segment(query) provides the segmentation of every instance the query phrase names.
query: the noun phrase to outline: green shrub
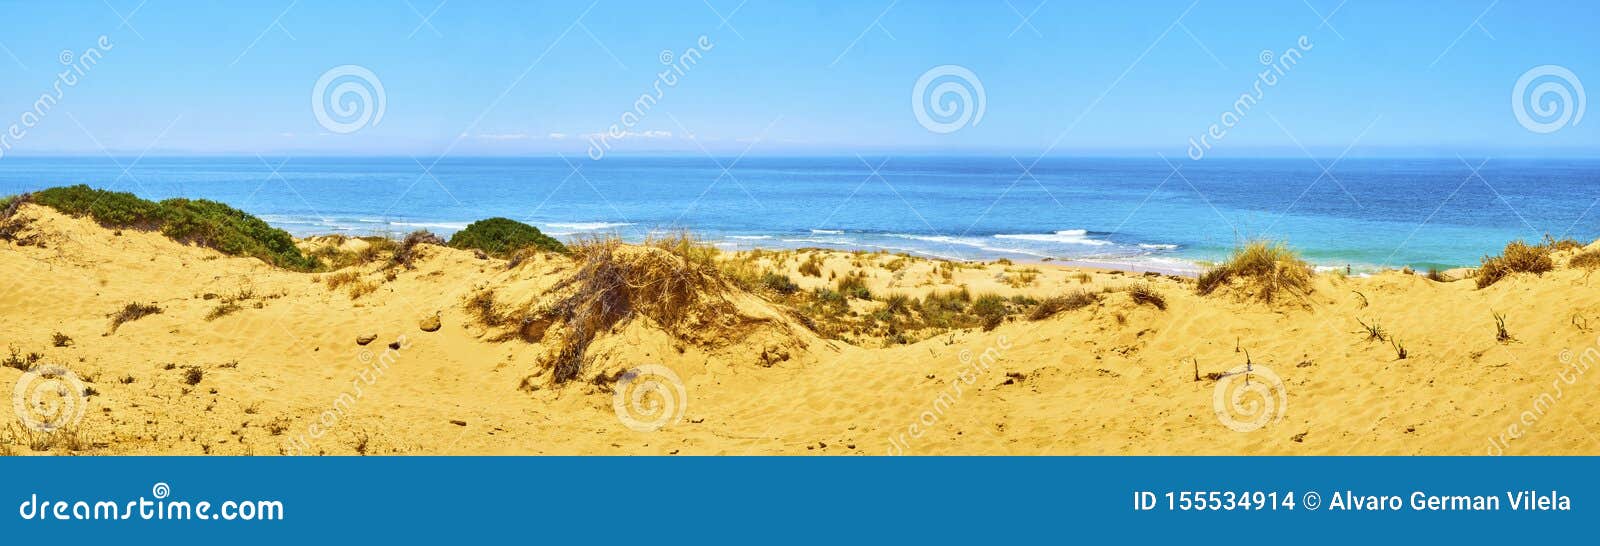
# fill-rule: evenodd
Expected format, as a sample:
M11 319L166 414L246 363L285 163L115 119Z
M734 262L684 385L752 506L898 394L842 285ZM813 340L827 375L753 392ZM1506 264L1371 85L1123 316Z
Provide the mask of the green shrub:
M218 202L177 198L156 202L142 199L128 192L113 192L91 188L85 185L45 189L33 194L33 201L73 216L86 216L109 228L158 230L168 237L178 241L214 249L226 254L255 257L275 266L302 271L314 269L319 262L302 254L288 233L273 227L256 217Z
M761 280L763 286L772 291L782 295L788 295L793 294L799 291L800 287L795 283L786 275L769 271L763 274Z
M176 240L216 249L226 254L254 256L279 267L300 270L309 270L317 267L318 262L303 255L288 232L273 227L257 217L218 202L177 198L160 202L165 221L160 231Z
M987 331L993 329L999 325L1009 313L1005 298L991 293L977 297L972 303L970 312L980 318L983 330Z
M563 254L569 253L563 244L532 226L502 217L497 217L474 222L452 236L448 243L450 247L464 249L477 249L497 257L507 257L516 251L528 248Z

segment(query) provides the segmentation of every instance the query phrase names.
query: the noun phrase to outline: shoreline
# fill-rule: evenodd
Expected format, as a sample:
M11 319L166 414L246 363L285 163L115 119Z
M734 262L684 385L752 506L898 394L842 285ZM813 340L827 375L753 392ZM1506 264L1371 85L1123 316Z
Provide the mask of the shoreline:
M992 252L972 257L955 257L915 247L877 245L868 243L821 242L783 239L779 234L757 235L724 235L719 238L706 238L702 241L728 253L800 251L813 250L848 253L859 252L905 255L924 259L962 263L992 263L1003 260L1022 265L1049 266L1110 272L1153 273L1192 278L1199 276L1211 265L1226 257L1203 259L1166 254L1120 257L1054 257L1012 252ZM1423 272L1427 269L1407 265L1391 266L1355 262L1327 263L1306 259L1320 273L1349 271L1350 276L1363 277L1387 271L1399 271L1409 267L1414 271ZM576 227L577 231L556 232L544 231L548 235L568 243L589 236L617 236L625 243L640 244L643 238L624 236L614 229L615 223L592 222L559 224L569 226L605 225L601 228ZM292 236L298 240L307 241L324 237L382 237L398 241L411 232L376 230L360 234L349 231L321 232L301 232ZM447 237L469 222L414 222L390 224L410 227ZM1475 269L1479 264L1462 264L1437 267L1442 273ZM654 234L666 233L672 230L652 229L647 232ZM1154 246L1179 246L1175 244L1145 243ZM791 242L795 244L760 244L764 242ZM288 230L273 221L274 227ZM689 233L697 235L702 233L691 229ZM1497 247L1484 252L1491 253L1498 251Z

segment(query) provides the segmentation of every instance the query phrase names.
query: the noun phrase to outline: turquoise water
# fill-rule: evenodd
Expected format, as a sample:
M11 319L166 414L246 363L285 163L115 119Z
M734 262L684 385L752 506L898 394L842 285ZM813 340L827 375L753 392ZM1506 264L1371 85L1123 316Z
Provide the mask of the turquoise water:
M610 231L635 240L655 230L689 227L727 248L827 247L881 249L957 259L1071 260L1178 269L1221 256L1241 237L1283 238L1320 266L1466 266L1515 238L1537 239L1546 233L1590 240L1600 237L1600 211L1590 211L1600 197L1600 160L1490 160L1477 173L1460 159L1345 159L1326 176L1311 160L1278 159L1186 161L1177 175L1162 159L1048 158L1027 171L1012 157L847 157L699 157L451 158L434 165L407 158L160 157L6 158L0 162L0 195L77 182L158 199L177 196L218 200L239 207L295 234L394 234L423 228L446 235L477 219L499 215L528 222L562 238Z

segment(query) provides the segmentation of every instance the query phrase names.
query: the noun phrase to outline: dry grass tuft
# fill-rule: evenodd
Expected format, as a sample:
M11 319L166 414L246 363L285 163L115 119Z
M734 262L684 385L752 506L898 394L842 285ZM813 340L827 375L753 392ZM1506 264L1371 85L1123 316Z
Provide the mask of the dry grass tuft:
M1097 302L1100 296L1096 293L1080 290L1067 295L1050 297L1042 301L1030 312L1028 319L1034 321L1042 320L1063 312L1084 308Z
M714 321L736 316L738 312L726 296L731 286L718 274L715 262L716 248L699 244L689 233L685 232L663 239L653 240L643 247L624 246L614 237L594 238L577 242L571 247L579 263L578 271L551 289L566 294L547 309L524 322L531 325L555 323L560 339L542 361L553 370L553 381L559 384L579 377L584 368L586 349L597 336L630 319L642 316L654 321L675 337L706 336L721 337Z
M1552 270L1554 266L1549 247L1529 245L1520 240L1507 244L1500 256L1485 256L1477 273L1477 287L1481 289L1490 286L1514 273L1528 273L1541 274Z
M1540 246L1550 251L1555 252L1581 249L1585 246L1576 240L1569 237L1558 240L1546 233Z
M800 264L798 271L802 276L822 277L822 260L815 254L810 254L805 261Z
M111 330L113 333L124 323L133 321L150 315L162 313L163 309L154 304L128 303L119 311L107 316L112 319Z
M413 268L413 263L419 255L419 246L425 244L439 246L445 246L449 244L442 238L425 230L418 230L407 235L394 251L390 259L390 266L400 266L409 269Z
M1600 250L1589 250L1578 254L1572 257L1567 265L1572 268L1578 268L1591 270L1600 268Z
M1197 290L1200 295L1207 295L1225 286L1238 284L1248 297L1270 303L1282 295L1305 296L1311 292L1312 268L1284 243L1253 240L1234 250L1228 260L1204 272L1198 279Z
M1160 310L1166 310L1167 304L1163 295L1152 286L1148 284L1140 283L1128 287L1126 291L1135 303L1151 305Z

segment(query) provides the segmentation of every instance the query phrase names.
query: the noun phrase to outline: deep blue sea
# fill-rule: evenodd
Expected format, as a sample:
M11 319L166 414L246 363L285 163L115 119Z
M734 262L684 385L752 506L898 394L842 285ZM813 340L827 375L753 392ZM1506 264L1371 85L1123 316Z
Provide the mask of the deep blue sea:
M1600 160L1491 160L1476 171L1461 159L1344 159L1327 174L1308 159L1213 159L1184 163L1177 173L1162 159L1049 158L1028 169L1010 157L702 157L448 158L434 165L410 158L101 157L7 158L0 162L0 195L78 182L156 199L179 196L219 200L257 215L293 233L398 234L424 228L447 236L475 219L503 216L531 223L560 238L611 232L636 240L655 230L690 228L726 248L829 247L879 249L958 259L1068 260L1178 269L1218 257L1243 237L1284 239L1318 265L1368 270L1377 266L1467 266L1516 238L1536 240L1546 233L1589 241L1600 236Z

